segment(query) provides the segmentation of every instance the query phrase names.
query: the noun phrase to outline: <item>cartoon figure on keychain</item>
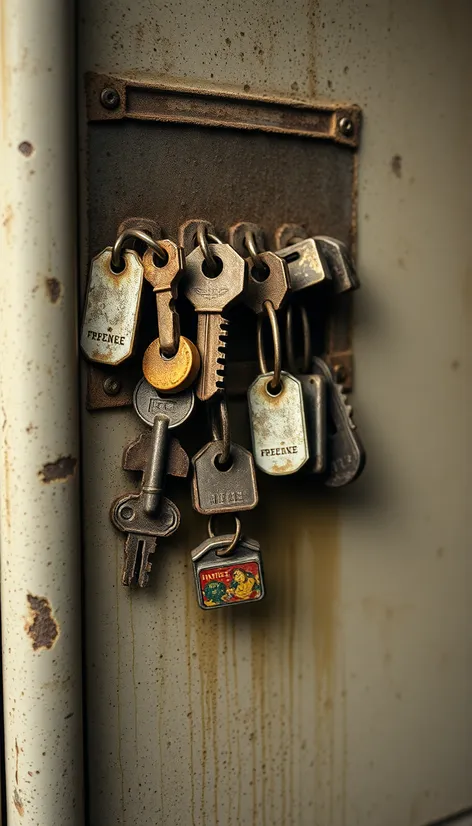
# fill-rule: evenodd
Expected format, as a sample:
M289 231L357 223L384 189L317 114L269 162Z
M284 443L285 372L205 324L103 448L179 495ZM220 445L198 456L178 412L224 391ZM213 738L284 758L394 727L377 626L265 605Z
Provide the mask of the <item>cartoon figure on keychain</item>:
M263 575L259 543L252 539L241 538L241 522L235 515L236 528L234 535L215 536L212 527L212 517L210 517L208 526L209 538L199 545L192 553L192 558L198 602L202 608L206 609L260 600L264 595Z

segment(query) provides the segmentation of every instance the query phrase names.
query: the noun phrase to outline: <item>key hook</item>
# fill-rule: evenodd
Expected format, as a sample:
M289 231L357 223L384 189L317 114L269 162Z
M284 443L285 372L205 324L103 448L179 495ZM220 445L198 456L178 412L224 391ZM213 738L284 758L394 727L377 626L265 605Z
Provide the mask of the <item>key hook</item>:
M235 522L235 532L231 541L227 546L215 552L217 556L224 557L229 556L237 545L241 536L241 521L236 515L234 516ZM214 538L215 536L212 525L212 521L215 515L210 515L208 522L208 533L210 538Z
M230 459L231 453L231 441L228 410L227 406L226 397L223 392L216 400L214 404L210 405L210 414L212 434L213 440L223 442L223 448L221 453L218 458L221 465L226 465ZM217 421L217 410L219 414L219 421Z
M266 300L263 304L264 311L268 314L272 332L274 356L274 366L273 375L269 383L271 390L275 392L280 388L281 380L281 346L280 333L275 309L271 301ZM268 372L264 349L263 338L263 328L264 312L258 315L257 322L257 348L260 372L264 374Z
M307 311L303 305L297 305L303 329L303 359L301 371L304 374L308 373L310 369L312 357L312 353L310 327ZM286 320L286 346L288 366L291 373L297 373L293 337L293 313L294 305L290 304L287 309Z
M266 270L266 265L262 262L260 253L257 249L255 235L253 231L247 230L244 236L244 244L247 250L252 261L252 265L257 269L262 270Z
M128 240L133 239L142 240L148 247L152 249L164 265L168 259L167 253L160 243L152 238L148 233L136 228L130 228L123 231L116 239L112 249L111 260L111 264L115 270L119 270L122 265L122 251L125 244Z
M218 268L216 259L214 254L210 247L209 242L216 244L220 244L223 242L214 234L209 232L205 224L201 223L197 225L196 237L197 245L200 246L201 250L210 272L215 273Z

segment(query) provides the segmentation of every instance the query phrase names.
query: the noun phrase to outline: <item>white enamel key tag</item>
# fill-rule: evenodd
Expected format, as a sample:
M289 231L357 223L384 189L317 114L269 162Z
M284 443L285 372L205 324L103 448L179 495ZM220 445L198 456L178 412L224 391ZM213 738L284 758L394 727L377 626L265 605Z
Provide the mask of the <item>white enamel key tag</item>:
M281 354L280 337L275 310L266 301L264 307L268 314L271 325L274 345L274 372L268 372L264 354L262 332L262 314L258 318L258 354L261 373L248 389L248 401L249 415L255 464L261 470L270 475L290 475L300 470L309 458L309 451L302 386L300 381L289 373L281 370Z
M112 247L107 247L92 260L85 303L81 334L81 347L84 354L89 360L113 366L118 365L132 355L138 321L144 270L143 265L137 253L131 250L125 250L121 252L123 270L116 272L112 269Z

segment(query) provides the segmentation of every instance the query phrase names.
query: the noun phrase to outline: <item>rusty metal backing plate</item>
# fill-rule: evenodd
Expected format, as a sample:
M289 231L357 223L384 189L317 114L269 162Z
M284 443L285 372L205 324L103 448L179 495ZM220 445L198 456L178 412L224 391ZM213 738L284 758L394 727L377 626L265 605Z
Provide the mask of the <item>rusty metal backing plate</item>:
M89 239L88 259L114 241L117 226L129 216L138 215L158 220L164 238L178 239L181 226L198 216L210 221L221 240L227 240L229 228L243 219L263 226L269 248L275 249L278 228L287 223L302 225L309 235L328 235L341 239L352 252L355 241L357 147L360 139L361 115L357 106L305 103L178 88L174 89L102 75L87 75ZM89 370L87 401L89 409L129 404L127 372L139 370L139 357L155 335L155 309L147 326L144 305L141 327L141 347L137 366L126 363L113 369L113 378L122 388L112 396L103 391L106 370ZM333 302L334 324L330 322L327 348L324 344L325 330L318 322L316 303L308 294L302 298L313 309L314 328L322 330L315 351L325 352L331 364L341 363L347 390L352 382L352 363L349 300L344 303L340 323L336 323L337 303ZM241 363L255 361L255 319L244 316L244 336L233 338L229 360ZM186 318L184 306L181 316L183 333L193 338L191 313ZM143 301L146 306L149 298L144 290Z

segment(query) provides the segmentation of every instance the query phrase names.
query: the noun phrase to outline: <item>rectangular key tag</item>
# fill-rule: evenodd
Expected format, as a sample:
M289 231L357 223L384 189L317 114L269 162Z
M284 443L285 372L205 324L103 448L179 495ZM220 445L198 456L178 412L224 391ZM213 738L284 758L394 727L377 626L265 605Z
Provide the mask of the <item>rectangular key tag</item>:
M191 553L198 601L201 608L207 609L258 601L265 596L262 564L259 543L251 539L241 539L229 556L224 557L218 556L217 551L231 543L232 535L209 538Z
M308 461L309 453L302 388L300 381L289 373L281 371L281 389L277 395L271 395L270 390L271 373L259 375L249 388L248 393L249 414L255 463L258 468L269 475L288 475L296 472Z
M81 334L81 347L84 354L89 360L110 365L118 365L132 355L138 321L144 270L142 263L136 252L129 250L121 252L125 268L116 274L111 268L112 247L107 247L92 260L85 303Z

